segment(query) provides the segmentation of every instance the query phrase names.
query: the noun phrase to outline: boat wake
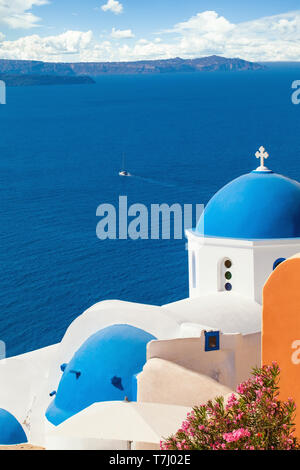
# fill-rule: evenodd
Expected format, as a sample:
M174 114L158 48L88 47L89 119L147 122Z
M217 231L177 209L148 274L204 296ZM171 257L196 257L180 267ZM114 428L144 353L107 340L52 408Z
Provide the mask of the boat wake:
M177 187L177 185L175 184L169 183L152 178L150 178L139 175L130 174L131 177L152 184L160 185L161 186L173 188Z

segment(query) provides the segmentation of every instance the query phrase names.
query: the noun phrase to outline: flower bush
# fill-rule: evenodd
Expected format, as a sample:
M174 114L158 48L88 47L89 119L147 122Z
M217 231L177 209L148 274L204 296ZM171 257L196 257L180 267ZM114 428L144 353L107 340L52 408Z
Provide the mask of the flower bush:
M290 398L285 402L279 400L279 382L280 370L277 364L273 363L272 365L254 369L251 378L237 387L237 393L231 395L226 404L223 397L219 397L203 405L194 407L176 434L161 442L161 450L295 450L300 447L294 433L295 429L293 424L296 408L294 401Z

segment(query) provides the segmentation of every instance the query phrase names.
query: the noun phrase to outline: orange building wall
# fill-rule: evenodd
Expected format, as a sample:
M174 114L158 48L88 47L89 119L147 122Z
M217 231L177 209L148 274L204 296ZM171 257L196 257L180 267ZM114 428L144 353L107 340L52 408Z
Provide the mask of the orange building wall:
M278 363L281 369L280 392L281 399L286 400L291 396L295 401L298 409L296 419L297 436L300 437L300 253L282 263L276 268L269 278L263 290L263 313L262 336L262 364L271 364L273 360Z

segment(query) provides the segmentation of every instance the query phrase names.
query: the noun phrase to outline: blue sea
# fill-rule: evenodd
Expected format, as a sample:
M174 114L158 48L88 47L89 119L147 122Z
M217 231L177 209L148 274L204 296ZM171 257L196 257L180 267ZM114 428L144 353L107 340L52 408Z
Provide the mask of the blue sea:
M300 107L291 103L291 82L300 78L300 67L288 66L272 67L265 71L249 72L115 76L102 76L95 85L21 87L7 89L7 105L0 107L0 188L1 192L0 311L0 339L6 342L8 355L13 355L58 342L72 320L93 304L104 299L118 299L160 305L186 297L188 293L188 281L186 240L99 240L96 235L96 208L102 203L118 204L119 195L128 195L128 204L175 203L188 204L205 203L223 185L241 174L252 170L259 165L253 154L263 144L270 155L268 167L300 180ZM126 159L126 168L134 176L127 178L118 176L124 152Z

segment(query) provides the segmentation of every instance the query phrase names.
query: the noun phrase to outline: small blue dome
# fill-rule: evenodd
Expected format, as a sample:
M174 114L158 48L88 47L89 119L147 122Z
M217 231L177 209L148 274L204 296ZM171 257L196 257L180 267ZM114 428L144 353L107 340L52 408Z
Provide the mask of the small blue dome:
M300 237L300 184L296 181L270 171L253 171L234 180L225 186L213 196L207 205L196 227L196 232L206 236L242 239L279 239Z
M156 338L145 331L129 325L112 325L97 332L86 340L74 355L69 364L63 364L61 368L63 372L55 398L46 411L46 417L52 424L57 425L95 402L119 400L123 401L126 396L131 402L136 400L137 391L136 374L140 373L146 361L146 347L148 342Z
M27 438L25 433L21 425L15 417L10 413L4 409L0 409L0 445L11 445L22 444L27 442Z

